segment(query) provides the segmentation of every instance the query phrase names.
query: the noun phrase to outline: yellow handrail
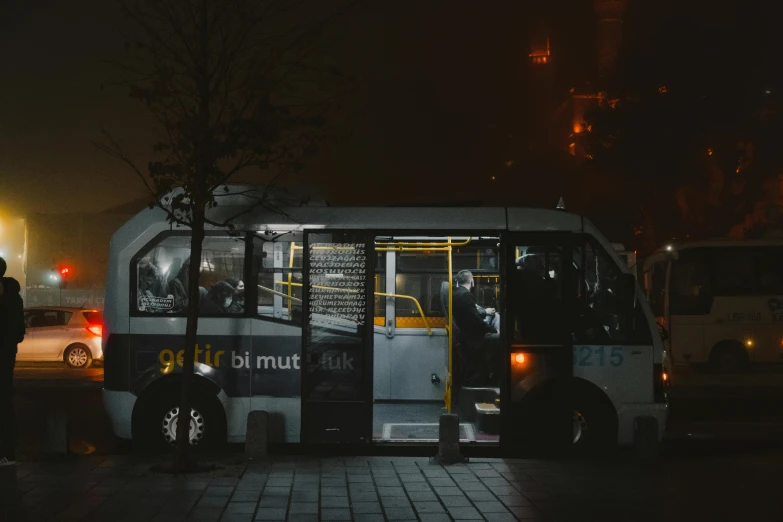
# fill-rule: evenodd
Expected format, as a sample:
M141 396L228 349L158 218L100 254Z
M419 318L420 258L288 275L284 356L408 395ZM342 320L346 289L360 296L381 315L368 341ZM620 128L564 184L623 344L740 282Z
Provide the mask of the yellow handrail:
M288 311L288 315L290 321L292 317L292 310L290 304L290 299L292 296L292 280L294 264L295 254L295 243L292 243L292 247L290 250L289 263L288 284L289 282L288 289L289 302Z
M398 251L402 252L417 251L446 251L450 250L450 247L422 247L420 248L399 246L401 247L385 247L375 248L375 252L382 251Z
M375 295L380 296L400 298L412 300L415 304L418 310L427 330L429 336L433 335L431 329L418 300L412 296L403 295L397 294L392 294L376 292Z
M405 295L374 292L375 296L391 297L398 298L409 299L414 302L427 330L428 335L432 335L432 331L421 306L418 300L414 297ZM339 288L322 286L318 285L312 285L312 288L322 289L336 291L340 291L348 293L358 293L358 290ZM291 286L303 286L303 283L290 283ZM277 281L276 284L289 285L289 283L282 281Z
M448 248L448 273L449 277L448 292L448 316L447 320L448 330L448 372L444 395L444 400L446 404L447 413L451 413L452 400L453 368L452 360L453 358L453 346L452 323L453 286L451 282L453 278L452 269L452 249L450 245ZM449 236L449 243L452 241Z
M424 242L408 241L386 242L377 242L376 245L391 246L391 245L402 246L410 245L421 246L438 246L442 247L449 246L464 246L468 244L472 241L472 237L467 238L464 242L452 243L450 238L445 242Z

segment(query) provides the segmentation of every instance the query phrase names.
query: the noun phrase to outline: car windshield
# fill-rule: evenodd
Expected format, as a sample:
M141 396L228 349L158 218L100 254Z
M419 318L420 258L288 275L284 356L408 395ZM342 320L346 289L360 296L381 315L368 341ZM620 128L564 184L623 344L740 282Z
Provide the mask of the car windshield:
M84 311L83 314L88 323L94 324L95 323L102 323L102 312L98 311Z

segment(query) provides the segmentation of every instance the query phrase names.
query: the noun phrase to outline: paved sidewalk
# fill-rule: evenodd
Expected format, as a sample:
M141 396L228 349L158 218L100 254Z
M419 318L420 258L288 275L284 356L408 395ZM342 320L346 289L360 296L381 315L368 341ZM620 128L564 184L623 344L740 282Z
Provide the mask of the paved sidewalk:
M631 461L562 461L485 459L448 467L430 464L427 459L384 457L354 458L277 458L271 461L244 461L237 454L200 460L219 462L222 468L214 472L178 477L151 473L150 466L163 460L131 456L81 457L66 461L21 463L17 469L19 521L175 521L186 520L243 522L269 520L344 520L365 521L406 520L441 521L454 520L529 521L756 520L779 520L782 513L769 503L779 499L769 488L777 484L774 478L782 457L777 452L771 461L769 456L747 457L668 462L658 469L641 469ZM756 480L759 484L736 485L740 476ZM733 518L731 506L739 506L741 518ZM761 495L743 501L739 493Z

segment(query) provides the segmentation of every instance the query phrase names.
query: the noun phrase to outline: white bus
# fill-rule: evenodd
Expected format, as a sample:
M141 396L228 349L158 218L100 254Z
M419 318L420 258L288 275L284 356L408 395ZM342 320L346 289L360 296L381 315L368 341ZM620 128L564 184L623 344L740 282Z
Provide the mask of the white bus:
M258 210L241 215L234 232L210 227L203 245L196 371L190 441L200 446L245 440L248 412L264 409L270 416L270 442L312 445L338 443L374 451L385 445L437 444L439 415L450 412L460 415L460 438L468 452L509 454L519 449L555 446L582 449L631 444L637 435L659 441L667 419L663 344L645 297L609 243L587 219L560 211L519 208L349 208L306 206L275 212ZM168 224L163 210L144 210L117 231L111 243L105 311L105 406L118 437L162 444L174 441L186 316L190 231ZM472 272L476 303L499 314L499 334L471 341L454 313L469 294L452 283L466 278ZM210 213L213 222L241 212L247 200L233 188Z
M656 320L668 330L669 353L673 362L693 365L708 364L716 371L733 373L747 369L751 363L783 363L783 240L740 240L721 239L716 240L667 245L644 261L644 285Z

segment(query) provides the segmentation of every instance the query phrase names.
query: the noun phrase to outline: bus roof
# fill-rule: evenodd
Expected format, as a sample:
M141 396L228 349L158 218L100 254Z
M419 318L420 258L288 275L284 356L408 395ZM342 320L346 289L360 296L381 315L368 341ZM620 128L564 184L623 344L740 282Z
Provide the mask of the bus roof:
M595 227L584 217L561 210L518 207L423 207L331 207L319 202L298 199L286 191L274 191L269 195L262 193L259 187L243 185L231 185L215 192L217 206L206 211L209 221L221 223L231 220L238 230L268 230L276 226L284 230L311 228L315 229L322 228L414 230L432 229L478 231L504 230L513 231L595 231ZM164 221L166 217L163 210L154 208L141 210L128 224L136 222L136 226ZM259 206L258 201L261 196L267 197L270 204ZM176 189L166 197L171 198L178 193ZM167 207L167 200L165 196L161 203ZM220 229L207 225L208 229Z

